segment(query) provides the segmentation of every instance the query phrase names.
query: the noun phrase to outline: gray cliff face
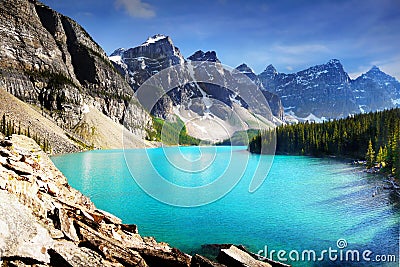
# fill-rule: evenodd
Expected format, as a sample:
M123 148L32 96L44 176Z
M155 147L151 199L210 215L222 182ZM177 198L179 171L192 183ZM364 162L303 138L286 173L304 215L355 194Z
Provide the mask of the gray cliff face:
M22 100L26 102L40 106L46 112L64 129L70 130L77 125L82 117L82 109L84 105L88 105L99 110L117 122L125 124L131 131L140 136L144 137L147 129L151 128L151 117L139 106L130 106L129 100L133 95L133 91L113 66L102 49L88 34L83 28L74 21L60 14L35 0L5 0L0 2L0 60L0 86Z
M284 119L284 110L280 97L276 94L270 92L266 90L262 90L262 92L266 100L267 101L272 112L276 117L282 120Z
M286 112L292 112L299 117L306 117L312 113L318 117L335 118L340 118L352 114L386 109L400 105L400 83L394 78L384 73L375 67L355 80L351 80L341 64L338 60L334 59L325 64L318 65L296 73L290 74L278 73L274 67L270 64L258 77L261 81L264 88L270 90L280 96Z

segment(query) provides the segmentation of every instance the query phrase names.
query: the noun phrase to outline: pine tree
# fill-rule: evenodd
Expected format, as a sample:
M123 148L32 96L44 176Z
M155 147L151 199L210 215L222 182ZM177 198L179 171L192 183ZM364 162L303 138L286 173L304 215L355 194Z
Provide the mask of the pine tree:
M366 164L367 168L372 168L374 166L375 160L375 150L374 152L372 142L373 141L369 140L368 149L366 155Z
M316 156L335 155L349 157L356 159L367 158L370 167L374 166L376 156L376 161L382 165L384 172L389 172L400 179L400 107L395 109L365 114L360 114L344 119L330 121L326 121L322 123L301 123L293 125L285 125L279 126L276 130L277 145L276 152L280 154L293 154L298 155L303 154ZM268 131L262 131L261 135L250 142L249 147L250 152L261 153L261 149L270 134ZM374 149L377 149L376 154Z
M399 133L395 130L392 137L391 144L391 151L392 169L392 174L396 175L394 176L399 176L400 164L400 154L399 156L400 151L399 144L400 142L399 137Z
M383 167L387 166L386 165L386 158L385 151L382 147L382 145L379 149L376 159L377 163L379 164Z

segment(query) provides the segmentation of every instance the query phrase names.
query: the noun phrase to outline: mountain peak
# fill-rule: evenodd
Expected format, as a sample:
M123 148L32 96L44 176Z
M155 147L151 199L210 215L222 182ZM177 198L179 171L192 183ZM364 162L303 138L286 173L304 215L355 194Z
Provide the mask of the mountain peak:
M363 74L358 78L357 79L361 78L362 79L371 79L383 81L388 82L398 82L395 77L392 76L384 72L378 67L374 65L370 70Z
M369 72L381 72L380 68L375 65L373 65L371 69L370 68Z
M329 60L327 64L330 65L342 65L340 61L337 59L332 59L330 60Z
M153 44L161 40L165 39L169 39L169 37L162 34L156 34L156 35L149 37L148 38L142 45L142 46L146 46L150 44Z
M201 50L199 50L194 53L194 54L187 58L192 61L207 61L220 63L219 59L218 59L215 51L209 51L205 52Z
M276 74L278 73L275 67L271 64L269 64L264 71L266 73L272 74Z
M115 50L110 56L110 57L117 56L122 56L123 54L126 50L123 48L119 48Z
M236 66L236 70L237 70L242 73L254 73L253 70L246 64L244 63L242 64L237 67Z
M350 79L348 76L348 75L344 69L344 67L341 62L337 59L331 59L325 64L315 66L310 68L311 69L320 69L324 70L331 71L343 74L345 77L346 75L346 79Z

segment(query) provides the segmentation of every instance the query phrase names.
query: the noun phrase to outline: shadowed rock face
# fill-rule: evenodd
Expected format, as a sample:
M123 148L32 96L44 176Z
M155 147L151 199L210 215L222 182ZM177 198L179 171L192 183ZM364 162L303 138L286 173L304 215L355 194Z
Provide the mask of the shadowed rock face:
M97 109L115 121L124 124L127 128L140 137L145 137L147 129L151 129L152 125L150 116L139 105L128 102L133 96L133 92L125 80L112 65L102 48L93 40L81 26L71 19L60 14L35 0L2 0L0 4L0 87L26 102L40 106L61 126L67 130L72 130L74 126L78 124L82 117L82 109L85 104Z

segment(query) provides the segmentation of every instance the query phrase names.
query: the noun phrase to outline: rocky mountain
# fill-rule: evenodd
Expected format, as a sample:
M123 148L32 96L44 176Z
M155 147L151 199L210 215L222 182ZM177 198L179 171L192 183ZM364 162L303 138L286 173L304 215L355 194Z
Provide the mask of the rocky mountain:
M199 50L189 57L188 56L188 60L193 61L207 61L212 62L221 63L217 57L216 52L214 51L210 51L204 52L201 50Z
M253 71L247 64L244 63L235 68L240 72L244 74L252 80L255 81L257 85L260 85L260 81L258 77Z
M146 94L153 94L156 87L163 90L167 93L149 108L151 114L166 119L172 120L177 116L185 122L188 132L195 137L214 141L225 139L235 131L264 126L271 127L275 118L275 123L280 121L274 117L269 108L264 108L259 98L252 95L259 88L249 79L239 71L224 68L217 56L215 51L198 51L186 59L182 55L172 41L170 37L162 35L156 35L149 38L140 46L128 49L118 49L109 56L114 65L128 81L132 88L136 91L144 88L143 83L153 82L153 88L146 88ZM268 101L279 101L278 96L268 96ZM243 90L248 85L252 90ZM239 94L239 89L246 91ZM282 116L277 111L276 116ZM250 106L247 102L253 102ZM280 105L274 103L274 107Z
M281 98L286 113L302 118L316 119L321 118L338 118L345 117L351 114L387 109L388 108L399 106L400 92L399 82L394 78L384 73L375 67L355 80L352 80L344 69L339 60L333 59L325 64L315 66L299 72L290 74L278 73L272 65L269 65L258 77L264 87L276 94Z
M264 86L281 97L286 112L292 112L299 117L305 117L312 114L318 117L324 117L331 118L348 116L348 114L357 113L358 108L352 96L350 78L338 60L331 60L326 64L318 65L297 73L291 74L278 73L272 65L268 66L265 71L260 74L259 78Z
M107 136L100 138L95 130L101 127L91 120L86 121L84 115L92 110L96 110L110 118L117 125L122 123L134 134L141 139L145 137L148 130L152 128L152 121L148 113L135 101L129 101L133 96L133 92L129 85L113 66L103 50L88 34L81 26L71 19L55 11L35 0L2 0L0 6L0 88L9 92L20 99L41 109L42 113L76 139L90 144L94 140L107 139ZM93 144L98 147L106 147L102 142ZM82 131L82 124L86 130Z
M359 108L361 112L368 112L378 110L382 110L386 108L395 107L400 107L400 82L393 77L383 72L377 67L373 66L370 70L356 79L351 83L352 91Z
M177 64L181 64L184 62L184 58L181 54L178 48L175 47L170 37L162 35L156 35L149 38L144 43L137 47L131 48L126 50L122 48L118 49L111 54L110 59L121 73L127 78L130 85L135 90L148 79L148 78L162 70Z

